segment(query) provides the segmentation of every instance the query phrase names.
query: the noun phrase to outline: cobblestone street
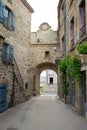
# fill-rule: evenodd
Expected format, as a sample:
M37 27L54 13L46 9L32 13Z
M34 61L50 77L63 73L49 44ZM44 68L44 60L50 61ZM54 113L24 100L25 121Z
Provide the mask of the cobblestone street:
M22 104L16 106L0 114L0 130L87 130L87 121L82 117L78 115L66 105L62 102L55 96L45 95L41 95L43 96L40 96L32 98L28 101Z

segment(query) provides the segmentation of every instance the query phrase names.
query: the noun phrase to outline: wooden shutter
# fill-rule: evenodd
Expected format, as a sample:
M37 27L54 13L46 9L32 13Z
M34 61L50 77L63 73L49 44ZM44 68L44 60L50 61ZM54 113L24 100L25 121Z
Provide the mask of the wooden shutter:
M14 11L12 14L12 30L14 31L15 30L16 20L16 13Z
M80 9L79 7L80 15L81 26L82 28L85 24L85 5L84 7L80 7Z
M5 61L5 54L4 49L5 51L5 45L3 43L2 50L2 61Z
M7 60L8 54L8 44L7 46L4 42L2 48L2 60L3 62Z
M81 12L82 14L81 13L82 17L82 26L86 25L85 24L85 6L84 9L83 7L81 11L83 12Z
M9 47L9 58L10 62L13 62L14 54L14 47L15 46L11 45Z
M7 85L5 84L1 84L0 87L0 112L2 112L6 110L7 108Z
M4 23L5 21L5 17L4 15L5 11L4 13L5 9L5 4L1 1L3 0L0 0L0 22Z

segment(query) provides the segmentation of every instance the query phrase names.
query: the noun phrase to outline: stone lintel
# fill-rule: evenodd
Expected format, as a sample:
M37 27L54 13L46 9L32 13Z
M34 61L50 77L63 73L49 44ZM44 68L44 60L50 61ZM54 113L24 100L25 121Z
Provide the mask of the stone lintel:
M81 69L81 71L87 70L87 66L82 66Z

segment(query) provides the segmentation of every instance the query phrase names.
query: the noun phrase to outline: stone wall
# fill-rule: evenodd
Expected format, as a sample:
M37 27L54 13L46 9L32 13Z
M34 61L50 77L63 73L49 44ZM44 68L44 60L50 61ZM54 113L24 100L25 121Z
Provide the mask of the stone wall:
M59 45L57 39L58 41L57 36L57 31L53 31L49 25L48 23L42 23L39 28L37 32L32 32L31 35L31 39L30 52L29 56L30 54L30 62L29 66L30 70L29 69L30 74L29 79L30 77L30 90L31 88L35 89L37 89L38 86L38 90L36 91L39 91L39 86L40 86L39 82L40 78L40 74L41 72L39 71L44 71L39 69L41 68L36 67L41 64L45 66L46 66L45 69L46 71L47 67L49 70L50 65L51 64L55 65L55 69L56 68L55 61L56 57L59 57L60 55ZM36 80L36 79L38 78L38 84ZM33 80L34 78L35 75L35 81ZM49 64L49 65L44 64L46 63ZM36 88L35 88L34 83L36 86ZM31 70L33 71L30 71Z
M77 45L82 43L83 40L84 42L87 37L87 23L86 26L86 33L82 36L80 36L81 26L81 22L80 13L79 6L82 0L66 0L66 53L71 57L75 54L77 54L80 59L81 57L82 68L81 66L81 71L87 71L87 62L86 58L87 60L87 55L80 55L77 50L76 47ZM61 56L63 56L64 52L62 52L62 38L65 34L64 33L64 19L65 19L63 11L64 11L63 6L64 8L63 4L64 6L63 0L61 0L59 1L58 10L58 22L59 28L58 26L59 36L60 46L61 52ZM83 91L79 88L82 87L80 83L80 87L77 86L79 85L75 85L78 87L75 91L76 97L75 106L77 109L78 113L82 113L82 92L80 91ZM71 42L71 34L70 27L72 18L74 18L74 44L72 47ZM87 1L85 0L84 0L85 4L85 15L87 16ZM87 22L87 17L86 18L86 24ZM87 84L86 87L87 89ZM87 81L87 78L86 79ZM80 100L77 100L78 99Z
M59 56L60 52L59 47L57 35L57 31L53 31L49 25L48 23L42 23L40 26L38 31L36 32L32 32L31 37L30 53L30 66L35 66L43 62L50 62L55 63L55 58ZM49 52L48 56L46 56L46 52Z
M26 0L25 0L24 4L22 0L13 0L11 4L8 0L4 0L4 2L6 5L11 11L16 13L16 23L15 30L13 31L9 29L1 23L0 24L0 36L1 36L3 40L3 42L2 42L0 42L0 47L2 50L2 45L3 43L4 42L8 44L10 45L10 44L14 46L14 56L20 72L24 83L25 95L26 95L26 92L28 89L29 88L25 89L25 84L28 83L29 85L29 77L27 72L29 67L29 61L30 63L29 56L29 52L31 32L31 14L33 11L33 10L30 6L30 5L26 3ZM11 89L11 91L8 90L8 97L10 97L11 96L12 88L13 79L12 81L13 74L12 76L13 72L12 70L11 70L12 66L2 65L1 61L0 63L1 67L0 68L0 74L2 75L2 79L4 76L7 81L8 79L8 89ZM18 101L19 96L21 95L18 87L16 83L16 85L17 89L15 89L16 93L17 93L15 97L15 104L16 104L23 101L21 97L21 101ZM9 73L9 69L11 72L12 73ZM9 99L8 104L10 100L11 99ZM28 96L29 94L29 93L27 94ZM1 81L0 83L1 85ZM4 80L3 81L4 83ZM17 90L19 91L16 91Z

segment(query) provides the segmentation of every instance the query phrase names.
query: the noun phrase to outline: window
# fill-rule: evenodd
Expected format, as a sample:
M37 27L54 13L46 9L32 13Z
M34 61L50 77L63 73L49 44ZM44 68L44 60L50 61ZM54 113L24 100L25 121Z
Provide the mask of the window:
M2 45L4 40L4 37L0 35L0 49L2 49Z
M50 77L49 84L53 84L53 77Z
M74 43L74 16L71 20L70 25L70 33L71 45L71 49L73 47Z
M6 7L4 10L5 14L5 21L4 25L10 29L11 23L11 19L12 13L10 9Z
M12 63L13 61L14 53L14 49L13 45L10 45L6 43L3 43L2 48L2 61L5 63Z
M16 16L15 12L13 12L0 0L0 22L2 22L4 26L5 26L9 29L14 31L15 29Z
M85 0L82 0L79 6L80 18L80 37L82 37L86 32L86 18L85 14L86 16L85 11Z
M49 58L49 54L50 52L49 51L45 51L45 58Z
M82 89L83 101L86 102L86 71L82 71Z
M62 38L62 54L64 51L64 35Z
M25 83L25 88L28 89L28 83Z

